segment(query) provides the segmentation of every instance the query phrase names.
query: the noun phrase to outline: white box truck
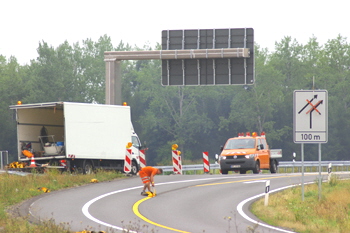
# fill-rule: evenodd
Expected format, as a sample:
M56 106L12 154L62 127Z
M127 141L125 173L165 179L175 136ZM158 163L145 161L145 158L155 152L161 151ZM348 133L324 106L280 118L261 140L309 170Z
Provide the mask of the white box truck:
M15 109L16 113L17 128L18 160L22 162L32 162L32 157L30 154L34 155L35 163L40 166L64 168L71 171L80 171L84 173L90 173L96 168L123 170L127 144L132 141L132 165L131 173L136 174L140 167L140 151L142 147L139 139L133 128L129 106L95 104L66 102L50 102L44 103L11 105L9 109Z

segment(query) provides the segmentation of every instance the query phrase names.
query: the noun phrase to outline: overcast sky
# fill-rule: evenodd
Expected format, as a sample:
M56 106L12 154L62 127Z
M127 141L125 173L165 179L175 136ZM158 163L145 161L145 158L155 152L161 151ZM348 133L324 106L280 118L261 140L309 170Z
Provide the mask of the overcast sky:
M90 38L94 41L105 34L111 37L113 44L116 48L120 41L141 47L148 42L153 48L157 41L161 43L161 30L190 29L237 28L253 28L255 40L260 46L273 50L276 41L280 42L283 37L290 36L304 45L314 35L322 45L330 39L335 39L338 34L350 39L349 12L350 1L342 0L327 1L323 0L295 0L291 1L281 0L216 0L212 1L196 0L178 0L174 1L160 0L100 0L96 1L84 0L2 0L0 4L0 54L8 58L12 55L16 57L20 64L24 64L37 57L37 49L40 41L44 41L55 48L66 40L71 44Z

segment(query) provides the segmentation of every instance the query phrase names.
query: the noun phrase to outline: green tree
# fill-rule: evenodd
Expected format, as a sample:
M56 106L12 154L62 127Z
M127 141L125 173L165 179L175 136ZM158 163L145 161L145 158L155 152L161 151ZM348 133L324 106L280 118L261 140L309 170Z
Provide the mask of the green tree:
M350 98L349 94L350 82L350 54L349 56L350 47L345 38L339 35L337 38L330 40L326 43L319 62L320 74L316 79L316 86L328 90L329 99L328 100L328 135L329 141L323 148L324 154L326 154L327 158L336 160L348 159L348 151L346 146L350 138L347 133L349 129L350 121Z
M28 90L29 94L25 100L28 103L39 102L62 101L87 102L93 102L104 103L105 94L105 72L104 51L114 50L110 38L106 35L99 38L98 42L94 42L90 39L83 40L81 47L78 42L71 45L66 41L56 48L51 47L45 42L40 42L38 50L39 56L36 61L33 60L30 67L30 78Z
M15 116L12 110L9 109L9 105L15 105L19 101L26 95L25 88L26 83L24 78L26 75L28 68L27 66L20 66L17 61L16 57L10 57L7 61L5 57L0 55L0 130L0 150L8 150L11 156L10 160L12 161L16 159L15 151L17 147L16 142L16 125L14 120Z

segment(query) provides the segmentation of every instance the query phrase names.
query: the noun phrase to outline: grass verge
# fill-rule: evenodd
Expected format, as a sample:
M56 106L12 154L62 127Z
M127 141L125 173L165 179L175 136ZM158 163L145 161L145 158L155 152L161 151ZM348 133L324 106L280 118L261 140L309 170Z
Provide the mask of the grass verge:
M81 174L75 175L68 173L62 173L57 170L50 170L46 173L42 174L33 173L26 176L11 175L7 173L0 174L0 232L3 233L9 232L26 233L71 233L70 228L68 224L55 225L54 222L48 221L45 222L41 225L35 225L28 223L27 218L11 216L7 211L9 207L15 205L35 196L43 194L43 192L48 192L71 187L75 187L90 183L96 180L100 182L125 177L123 174L112 171L98 171L94 174L84 175Z
M251 205L251 211L260 219L270 225L284 227L293 231L302 233L321 232L330 232L335 233L350 232L350 180L339 180L336 175L333 175L330 181L322 184L321 197L319 201L318 180L314 184L304 185L304 201L302 201L302 191L300 186L289 189L270 195L268 206L264 206L264 197Z

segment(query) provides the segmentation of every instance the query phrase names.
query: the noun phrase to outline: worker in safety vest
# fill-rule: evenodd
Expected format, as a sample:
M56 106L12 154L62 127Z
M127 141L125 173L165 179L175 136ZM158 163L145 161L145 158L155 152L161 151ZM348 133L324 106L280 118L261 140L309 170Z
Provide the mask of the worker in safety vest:
M150 186L154 187L154 176L157 174L162 174L163 170L160 168L156 168L149 166L143 168L139 171L139 175L144 185L143 190L141 193L141 195L147 195L146 191L146 187L150 193L151 191L151 190Z

